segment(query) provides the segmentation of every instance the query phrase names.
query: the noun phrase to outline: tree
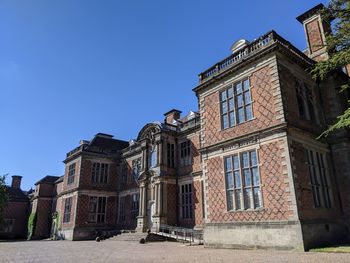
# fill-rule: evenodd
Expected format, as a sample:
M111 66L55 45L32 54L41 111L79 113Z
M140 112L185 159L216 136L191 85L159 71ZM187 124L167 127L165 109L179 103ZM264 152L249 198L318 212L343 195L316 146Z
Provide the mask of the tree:
M1 177L0 175L0 224L1 224L3 219L3 215L4 209L7 203L8 199L8 195L6 185L5 183L6 175L2 175Z
M325 61L319 61L311 72L314 78L317 79L324 80L330 73L340 69L345 66L350 64L350 0L331 0L328 6L323 13L323 18L330 21L334 18L334 23L332 26L333 34L326 35L327 50L329 55L329 59ZM350 106L344 112L344 113L337 117L335 123L328 127L326 131L319 137L326 136L330 133L338 129L346 128L350 128ZM341 88L342 93L349 88L350 81L348 80Z

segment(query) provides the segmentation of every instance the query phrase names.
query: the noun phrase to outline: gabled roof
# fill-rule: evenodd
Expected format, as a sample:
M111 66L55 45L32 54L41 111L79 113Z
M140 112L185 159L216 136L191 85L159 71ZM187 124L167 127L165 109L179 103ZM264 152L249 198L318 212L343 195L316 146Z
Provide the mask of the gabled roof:
M47 175L49 176L46 176L35 183L35 185L37 185L41 183L52 184L53 184L61 177L57 176L53 176Z

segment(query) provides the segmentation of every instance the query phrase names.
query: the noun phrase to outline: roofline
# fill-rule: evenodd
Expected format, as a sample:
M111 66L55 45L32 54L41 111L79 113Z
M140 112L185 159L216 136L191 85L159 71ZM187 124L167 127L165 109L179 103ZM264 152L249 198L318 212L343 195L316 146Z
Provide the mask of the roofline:
M266 46L266 47L254 52L251 56L244 57L240 61L223 69L209 77L191 90L196 93L202 89L215 81L216 79L226 75L239 68L246 65L251 62L258 57L264 56L269 53L275 50L279 47L285 50L287 50L291 53L296 57L303 61L311 66L315 63L312 59L307 56L301 51L289 42L272 30L265 34L263 37L272 34L274 38L272 44ZM233 55L230 55L205 71L204 72L208 71L217 65L224 62L229 59ZM205 73L201 72L200 75Z
M296 18L302 25L304 21L310 17L314 15L323 9L325 9L325 6L321 3L311 8L297 17Z

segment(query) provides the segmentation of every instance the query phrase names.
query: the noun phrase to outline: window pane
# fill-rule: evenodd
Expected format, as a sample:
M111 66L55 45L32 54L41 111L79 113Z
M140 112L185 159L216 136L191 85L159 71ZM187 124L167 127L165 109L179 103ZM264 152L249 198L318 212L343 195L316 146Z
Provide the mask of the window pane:
M242 155L243 168L245 168L249 167L249 159L248 152L244 152Z
M242 84L240 83L238 83L235 88L236 88L236 94L238 94L242 92Z
M256 166L257 164L257 156L255 151L251 151L253 152L250 152L251 166Z
M240 174L239 171L235 171L234 174L235 180L235 184L236 188L240 188L241 186Z
M250 106L249 104L246 108L246 112L247 120L249 120L253 118L252 107L251 103Z
M243 100L243 95L241 94L242 95L237 95L237 107L242 107L244 105Z
M222 101L227 99L226 92L227 91L223 91L222 93L221 91L221 99Z
M229 88L228 91L228 98L232 98L233 96L233 88Z
M222 111L223 115L225 113L227 113L228 109L227 108L227 104L228 103L224 102L220 105L222 105Z
M243 88L244 90L248 90L250 85L249 83L249 79L247 79L243 81Z
M251 96L250 91L246 91L244 94L245 102L247 104L251 102Z
M247 209L252 208L251 201L251 194L252 190L250 189L245 189L244 192L244 203L245 209Z
M229 101L229 110L232 111L234 110L234 99L232 98L230 99L229 99L228 103Z
M226 159L225 157L225 167L226 171L228 171L232 170L232 158L231 157L227 157Z
M242 108L238 109L238 123L241 123L245 121L245 117L244 110L245 109Z
M235 113L234 112L230 112L229 114L230 120L230 125L231 127L235 125L236 124L235 119Z
M251 176L250 169L244 169L243 172L245 184L245 186L251 186L252 181L251 180Z
M224 129L229 127L228 116L229 115L225 114L222 116L223 129L224 127Z
M228 191L227 196L227 208L228 210L232 210L233 208L233 191Z
M260 188L254 188L254 204L255 208L257 208L261 207L262 202L261 201L261 197Z
M228 189L232 189L234 186L233 177L232 172L228 172L227 174L226 172L227 182L227 187Z
M235 169L239 169L240 165L238 155L234 155L236 156L233 156L234 169L237 170Z
M252 167L253 181L253 185L255 186L260 185L260 183L258 169L257 167L253 168Z
M241 209L241 190L236 190L235 193L236 209Z

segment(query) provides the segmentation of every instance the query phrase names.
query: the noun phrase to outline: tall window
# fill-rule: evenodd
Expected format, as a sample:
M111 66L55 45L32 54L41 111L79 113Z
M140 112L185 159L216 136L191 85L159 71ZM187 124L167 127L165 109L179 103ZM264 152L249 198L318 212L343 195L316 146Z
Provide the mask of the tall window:
M93 163L92 166L92 183L107 183L108 174L108 170L109 166L107 163Z
M299 116L304 119L313 121L317 123L318 123L318 119L316 117L314 103L314 99L312 93L308 87L302 82L300 81L296 83L296 92L297 102L298 106Z
M74 182L75 172L76 163L72 163L74 164L69 165L68 169L68 173L67 184L70 184Z
M180 146L180 163L182 166L186 165L190 165L191 163L191 141L189 140L186 141L181 143Z
M314 207L320 207L331 208L330 190L331 191L327 176L328 173L325 165L326 159L325 155L320 153L309 150L306 150L307 162L309 169L311 185L314 203Z
M72 201L72 197L68 197L70 198L65 199L64 211L63 222L66 223L70 222L71 213Z
M154 146L150 149L149 160L149 167L152 168L157 166L157 151L156 146Z
M139 210L139 194L133 194L132 196L131 213L131 218L134 219L138 216Z
M249 79L244 79L244 80L235 84L231 85L224 90L220 94L221 113L221 117L222 129L230 128L236 125L244 122L253 118L252 104L251 91L250 86Z
M8 233L12 232L15 224L15 219L3 219L2 225L1 223L0 226L0 232L3 232Z
M99 223L103 223L105 222L106 212L106 205L107 197L100 197L90 196L89 205L89 214L88 218L89 222Z
M239 153L232 156L226 157L224 161L225 163L226 190L227 192L227 210L254 209L262 207L262 202L260 184L260 178L258 166L257 155L256 150Z
M173 167L171 168L175 167L175 145L171 143L167 143L167 166L169 167Z
M120 197L119 210L119 222L124 222L125 220L125 197Z
M181 218L186 219L191 219L193 218L193 214L192 195L192 184L186 184L180 186L180 204Z
M137 180L140 174L141 170L141 158L138 158L132 161L132 170L134 179Z
M122 164L121 173L121 185L124 186L127 184L128 172L128 166L127 162L124 161Z

